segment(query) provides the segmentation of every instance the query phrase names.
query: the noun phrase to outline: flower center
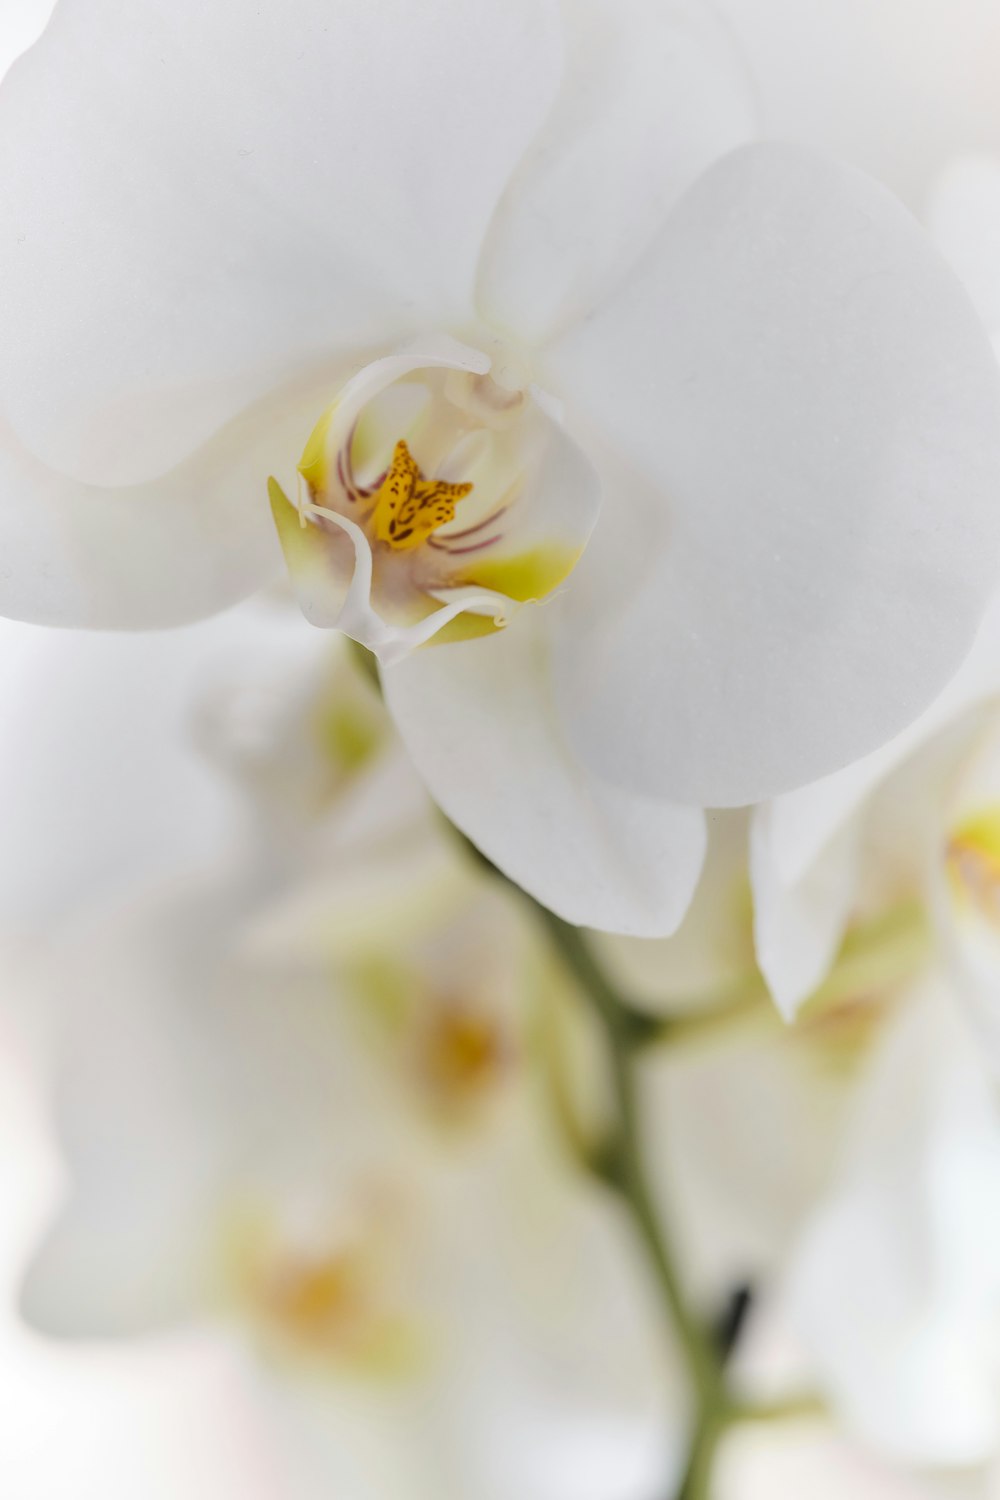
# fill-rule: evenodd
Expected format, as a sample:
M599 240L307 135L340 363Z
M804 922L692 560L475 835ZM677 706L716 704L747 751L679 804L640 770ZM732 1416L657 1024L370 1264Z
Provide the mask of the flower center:
M261 1309L269 1320L275 1321L302 1343L327 1347L349 1343L358 1327L364 1323L366 1296L361 1268L356 1258L345 1252L338 1254L332 1253L323 1258L291 1255L267 1268L259 1292Z
M486 1010L460 1002L446 1001L429 1007L429 1015L419 1040L419 1064L424 1083L435 1102L444 1107L463 1107L489 1093L505 1074L513 1058L513 1046L497 1018Z
M375 538L397 551L408 551L421 545L432 533L455 519L457 503L473 490L472 482L452 483L425 479L410 453L406 440L401 438L396 442L391 465L375 496L372 519Z
M995 925L1000 925L1000 809L990 809L967 820L954 831L947 844L946 863L952 886L957 895L972 903L980 915Z
M269 1211L263 1204L245 1201L235 1206L224 1228L222 1268L226 1286L261 1339L277 1352L388 1375L398 1372L414 1355L417 1330L395 1262L395 1245L401 1225L380 1221L378 1212L353 1214L349 1202L326 1224L297 1225L281 1212Z
M386 664L433 638L443 641L489 634L507 624L521 605L547 598L573 571L596 520L600 493L596 474L553 412L552 403L529 386L507 387L492 378L489 356L440 337L420 349L376 359L350 380L314 428L298 465L299 493L294 503L273 478L269 483L272 509L299 602L313 624L341 629L374 651Z

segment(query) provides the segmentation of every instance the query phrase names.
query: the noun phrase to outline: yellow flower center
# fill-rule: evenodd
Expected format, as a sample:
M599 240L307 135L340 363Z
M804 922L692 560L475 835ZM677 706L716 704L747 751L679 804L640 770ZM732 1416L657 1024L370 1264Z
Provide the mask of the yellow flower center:
M952 835L947 844L946 861L953 888L957 894L972 902L982 916L991 922L1000 924L1000 809L989 809L963 823Z
M418 1324L403 1303L391 1226L374 1218L344 1230L302 1237L257 1203L238 1203L224 1223L221 1245L223 1285L271 1351L375 1375L401 1374L417 1353Z
M448 1004L435 1014L423 1039L422 1060L425 1077L439 1100L455 1103L478 1096L497 1080L506 1068L510 1051L506 1037L493 1017L464 1006Z
M396 443L391 464L374 498L372 521L375 538L397 551L408 551L420 546L432 533L455 518L456 504L472 491L472 483L453 484L424 478L404 439Z
M346 1252L318 1258L290 1255L270 1268L260 1287L261 1309L265 1316L304 1344L319 1348L351 1345L366 1321L367 1303L365 1283L357 1258Z

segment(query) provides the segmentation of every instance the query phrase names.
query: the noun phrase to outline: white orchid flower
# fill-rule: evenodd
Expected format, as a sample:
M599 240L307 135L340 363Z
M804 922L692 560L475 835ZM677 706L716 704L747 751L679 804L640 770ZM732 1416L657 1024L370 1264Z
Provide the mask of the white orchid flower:
M828 771L877 745L915 716L949 676L968 644L998 570L1000 421L997 372L966 299L896 202L856 172L794 148L755 145L713 162L752 133L747 87L712 13L695 3L438 0L428 5L311 0L184 7L144 0L123 17L114 0L64 0L40 43L10 71L0 101L0 275L3 285L0 609L31 620L109 626L163 625L217 609L272 578L276 559L264 494L267 479L299 597L311 619L345 629L381 655L389 706L435 799L507 874L573 921L652 936L676 927L696 880L705 841L699 805L749 802ZM420 641L478 636L398 658Z
M33 1322L60 1336L115 1337L193 1322L238 1330L299 1427L299 1450L325 1445L338 1494L495 1498L509 1492L562 1500L568 1472L580 1496L631 1498L668 1484L682 1459L684 1399L630 1239L611 1202L569 1161L546 1105L532 1016L544 972L520 912L501 891L469 885L463 872L426 863L419 880L399 881L389 853L352 862L342 881L369 892L370 922L314 932L314 946L261 937L263 900L225 878L185 885L183 898L160 892L63 953L49 978L74 992L64 1038L68 1064L58 1097L69 1171L68 1197L28 1274L25 1302Z
M338 795L392 737L390 721L367 686L349 669L336 639L313 631L293 612L256 600L214 618L169 632L119 634L52 631L0 620L0 819L6 832L7 854L0 876L0 929L48 937L55 926L169 871L216 862L238 844L256 850L266 836L276 863L302 823L309 823L312 845L319 845ZM420 800L414 774L407 779L396 752L393 793L386 798L385 820L399 818L405 778L410 805Z
M1000 1443L1000 1128L994 1077L947 984L937 975L908 996L874 1060L861 1091L838 1177L792 1256L786 1300L822 1391L843 1428L897 1461L920 1464L971 1465L996 1457Z

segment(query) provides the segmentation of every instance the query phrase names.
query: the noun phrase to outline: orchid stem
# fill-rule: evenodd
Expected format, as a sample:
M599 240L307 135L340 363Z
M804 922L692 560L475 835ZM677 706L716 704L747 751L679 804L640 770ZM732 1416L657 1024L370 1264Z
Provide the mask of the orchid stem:
M692 1316L680 1287L674 1255L654 1208L642 1156L633 1060L636 1042L631 1025L631 1012L621 1005L615 991L588 948L583 932L540 906L536 909L555 949L588 1000L603 1029L608 1048L617 1113L616 1139L611 1150L609 1178L628 1204L637 1229L652 1262L674 1325L681 1337L696 1391L716 1391L719 1372L709 1333Z
M645 1250L685 1359L696 1401L696 1420L687 1466L676 1500L707 1500L716 1447L724 1431L737 1414L726 1392L722 1357L710 1333L689 1307L681 1285L676 1256L649 1187L641 1143L641 1128L635 1076L635 1052L642 1042L633 1025L633 1013L622 1001L588 948L584 933L536 904L536 910L556 951L586 997L605 1034L617 1111L615 1134L601 1176L619 1193Z

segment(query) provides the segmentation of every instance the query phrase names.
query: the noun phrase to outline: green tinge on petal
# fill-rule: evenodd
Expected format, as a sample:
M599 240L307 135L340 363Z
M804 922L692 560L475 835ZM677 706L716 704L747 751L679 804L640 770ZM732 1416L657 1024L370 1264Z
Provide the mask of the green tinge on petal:
M321 747L333 765L346 772L358 770L370 760L381 746L383 738L382 726L375 717L357 705L338 703L330 704L322 714L316 726Z
M274 477L268 479L268 492L277 532L291 580L303 612L308 620L320 626L328 626L337 618L349 577L338 580L331 551L332 537L316 525L303 522L298 509L289 499Z
M491 616L467 611L445 624L426 644L430 646L441 644L455 643L483 637L497 632L505 627Z
M301 475L314 490L322 491L326 488L329 466L328 437L336 403L333 403L320 417L307 440L298 468Z
M504 557L484 559L462 576L466 584L491 589L521 603L542 599L552 592L573 570L581 554L580 549L570 549L556 542L538 546L524 552Z
M315 538L309 534L315 529L303 524L297 507L291 502L274 476L268 478L268 494L274 520L289 569L294 572L296 566L308 563L315 551Z

